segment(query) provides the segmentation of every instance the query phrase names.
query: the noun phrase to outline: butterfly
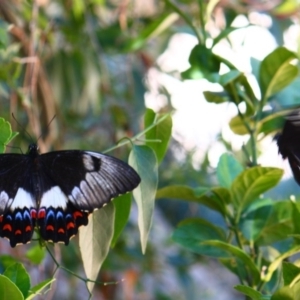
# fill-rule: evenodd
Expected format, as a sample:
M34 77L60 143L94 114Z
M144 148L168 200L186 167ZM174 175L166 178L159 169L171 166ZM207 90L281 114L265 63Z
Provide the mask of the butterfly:
M299 140L300 134L300 110L296 110L286 117L282 133L276 136L278 148L280 153L284 159L288 158L289 163L296 181L300 186L300 138Z
M141 180L136 171L126 163L116 158L96 152L75 150L56 151L40 154L36 144L30 144L27 154L0 154L0 236L9 239L11 247L31 241L35 226L39 229L41 238L46 241L61 242L68 246L70 238L76 235L80 226L88 224L88 215L96 209L100 209L117 196L133 190L138 186Z

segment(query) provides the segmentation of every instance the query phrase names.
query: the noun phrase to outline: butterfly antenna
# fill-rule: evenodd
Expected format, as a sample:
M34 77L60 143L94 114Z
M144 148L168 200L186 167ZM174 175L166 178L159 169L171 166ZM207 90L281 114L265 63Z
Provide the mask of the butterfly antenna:
M49 128L51 124L56 117L56 113L51 119L47 125L47 128ZM37 141L42 137L43 133L41 133L37 140Z
M14 113L12 113L12 116L14 120L18 125L29 137L32 142L33 140L33 139L31 135L29 133L24 127L22 124L20 124L14 115Z

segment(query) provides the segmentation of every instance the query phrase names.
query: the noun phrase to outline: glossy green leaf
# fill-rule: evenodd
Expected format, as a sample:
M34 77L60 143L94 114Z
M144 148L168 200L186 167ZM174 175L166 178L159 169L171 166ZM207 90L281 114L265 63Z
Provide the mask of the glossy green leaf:
M189 73L188 70L182 73L183 78L186 79L190 79L187 75L191 75L191 70L197 71L203 77L208 75L212 73L218 73L219 71L220 65L220 61L218 57L212 52L212 50L203 45L199 44L192 49L189 59L189 64L190 62L191 66ZM191 79L196 79L192 77L191 77L190 78Z
M241 27L233 27L229 26L231 27L227 27L223 30L221 30L220 34L216 37L213 39L213 44L212 48L213 47L223 39L227 37L228 37L229 34L239 29L241 29Z
M224 153L220 158L218 163L217 170L217 176L219 183L221 186L226 188L230 188L234 180L243 170L243 168L241 164L231 155L227 153Z
M145 114L144 121L144 127L146 128L150 126L155 122L156 122L163 117L165 119L159 123L145 134L146 138L146 145L152 148L155 152L157 159L159 165L164 157L168 147L169 142L171 137L172 129L172 120L171 115L166 116L168 117L156 115L153 110L147 109Z
M201 204L205 205L210 208L221 213L222 215L226 215L226 207L225 209L226 204L230 203L230 194L227 189L218 187L210 189L208 188L197 188L193 189L186 186L172 185L158 190L156 195L156 199L163 198L176 199L195 202Z
M225 242L225 234L222 229L203 219L197 218L192 218L190 219L186 219L178 225L173 233L172 237L175 242L179 244L193 252L203 255L214 257L229 257L228 253L217 248L209 245L203 245L203 242L210 240L221 240Z
M244 263L240 260L231 256L228 258L218 258L219 262L225 266L228 270L237 276L243 278L247 277L247 270L245 267Z
M105 207L95 211L89 216L89 222L87 226L81 226L79 229L79 245L84 268L87 278L92 280L96 280L98 274L102 264L107 256L114 233L114 205L111 203L105 206ZM94 284L93 282L88 282L87 284L89 291L92 291Z
M229 101L229 97L227 93L225 92L218 92L204 91L203 94L207 102L219 104L222 103Z
M245 267L251 275L253 280L254 284L257 284L260 280L260 272L250 256L245 252L239 248L237 247L222 241L214 240L207 240L202 243L202 245L208 245L226 252L230 255L241 260Z
M138 207L138 222L140 233L142 252L145 253L149 233L151 227L155 201L155 197L158 181L158 169L156 156L154 152L150 147L146 146L133 146L132 150L129 157L129 164L137 171L141 178L141 183L133 192L134 197Z
M0 290L1 300L24 300L24 295L23 297L22 293L16 285L16 284L11 281L10 279L3 275L0 275Z
M241 119L239 115L237 115L230 120L229 125L231 130L236 134L241 135L245 135L250 133L246 127L244 122L245 122L251 126L252 126L253 121L250 118L246 117L245 116L244 121Z
M291 201L293 202L288 202L291 204L292 208L292 220L295 234L296 233L300 233L300 221L299 223L300 217L300 207L299 202L295 202Z
M298 70L297 66L291 64L291 61L297 59L297 55L283 47L278 47L263 60L260 67L259 82L261 89L262 99L267 99L281 90L291 83L298 75Z
M300 298L300 282L297 283L291 287L289 286L285 286L281 288L274 293L271 298L271 300L299 300Z
M10 41L9 32L9 24L8 24L2 20L0 20L0 49L6 49L9 45L9 39Z
M55 278L51 278L53 279L48 279L44 281L41 282L30 289L29 295L26 299L26 300L30 300L34 299L37 295L41 295L42 290L44 289L56 280Z
M13 256L3 254L3 255L0 256L0 273L2 274L5 270L7 268L11 265L12 265L18 262L16 258L12 257Z
M26 252L26 256L32 263L36 264L40 264L43 260L46 254L46 249L40 246L40 244L36 244L36 245L32 247Z
M4 271L3 275L4 275L12 281L18 288L22 293L25 299L27 297L29 289L30 289L30 279L29 275L22 264L18 263L14 263L16 264L11 265Z
M260 195L278 184L283 174L283 170L276 168L272 168L256 166L248 169L242 172L234 181L231 188L231 192L233 197L233 201L235 205L241 209L245 207L258 198Z
M223 87L233 82L239 78L242 74L240 71L236 70L231 70L226 73L220 76L219 80L219 84L223 86Z
M238 285L234 287L236 290L249 297L253 300L269 300L270 298L270 296L266 296L262 294L253 288L248 286L240 285Z
M287 251L280 255L274 260L272 262L269 266L267 272L263 277L262 279L267 282L270 280L273 274L281 265L283 261L287 258L300 252L300 246L296 246L296 247L291 248Z
M0 153L4 153L5 151L6 146L9 141L10 141L12 133L11 127L10 123L6 121L2 118L0 118Z
M165 14L158 17L153 21L139 33L138 37L136 38L128 44L126 51L135 51L143 47L149 39L153 38L159 35L164 31L168 29L178 18L179 16L175 13L167 13L169 14Z
M242 221L240 225L240 229L242 232L244 237L249 241L253 241L257 240L266 224L273 208L273 206L271 205L267 205L255 210L254 210L247 214L243 214L243 216Z
M257 245L269 245L275 242L285 239L293 233L294 231L293 225L291 220L292 212L292 206L291 202L285 201L275 202L270 199L259 199L254 203L258 205L253 206L251 210L247 210L246 212L243 212L243 216L240 224L240 228L245 238L253 242L254 240ZM270 202L265 205L258 206L260 202Z
M295 264L288 262L283 261L282 264L282 274L284 282L284 285L290 285L296 277L300 275L300 268L295 265Z
M259 133L263 133L266 135L273 133L277 131L281 131L283 127L285 120L286 115L293 110L281 110L283 111L275 112L271 112L265 113L265 115L259 123L258 122Z
M111 243L111 247L114 247L117 241L117 240L124 228L127 223L130 214L131 204L131 194L127 193L127 194L122 195L113 200L113 203L115 207L115 218L114 231L114 235Z

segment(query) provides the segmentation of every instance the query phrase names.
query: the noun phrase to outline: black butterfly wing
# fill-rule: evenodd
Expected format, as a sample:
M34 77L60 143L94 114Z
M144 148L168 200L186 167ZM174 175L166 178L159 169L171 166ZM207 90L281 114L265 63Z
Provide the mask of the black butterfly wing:
M26 155L18 154L4 154L0 156L0 236L9 239L11 247L13 247L17 244L29 242L31 240L35 224L36 210L36 203L34 195L32 176L31 177L32 167L31 158Z
M277 141L279 152L285 160L287 157L293 173L295 179L300 186L300 138L299 140L300 134L300 110L295 110L287 117L281 134L277 135Z
M140 183L140 178L133 168L122 161L110 156L95 152L74 150L68 150L66 151L58 151L46 153L39 156L39 166L41 178L42 190L45 191L41 196L38 214L38 224L42 238L46 240L68 244L70 237L77 233L79 226L88 224L88 214L94 210L102 207L117 196L133 190Z

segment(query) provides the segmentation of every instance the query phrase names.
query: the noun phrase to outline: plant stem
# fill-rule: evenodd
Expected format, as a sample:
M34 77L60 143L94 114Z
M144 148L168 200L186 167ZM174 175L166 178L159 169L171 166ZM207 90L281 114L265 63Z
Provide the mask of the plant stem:
M134 141L138 141L141 137L145 135L145 133L149 131L156 126L162 122L173 113L169 113L164 115L155 122L145 129L133 137L131 138L124 138L116 145L102 152L105 153L106 153L114 150L129 143L133 143Z
M179 14L190 27L194 32L198 40L198 43L201 44L202 44L201 39L201 37L197 29L193 24L191 21L191 18L188 16L179 8L172 2L169 0L164 0L165 3L170 6L173 10Z

